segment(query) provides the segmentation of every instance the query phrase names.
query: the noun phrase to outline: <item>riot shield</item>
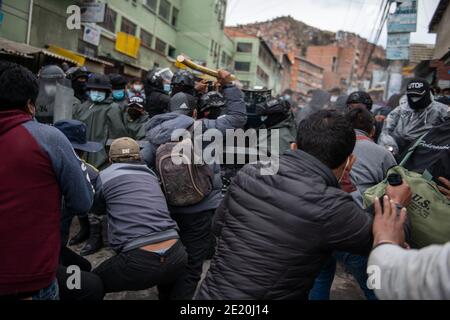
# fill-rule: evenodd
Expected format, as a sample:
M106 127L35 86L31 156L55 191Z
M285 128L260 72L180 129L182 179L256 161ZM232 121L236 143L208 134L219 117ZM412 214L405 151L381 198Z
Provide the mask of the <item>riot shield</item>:
M55 101L56 93L56 85L58 81L57 79L53 79L39 78L39 93L36 102L36 117L39 122L43 123L52 124L53 122L53 113Z
M56 91L53 110L53 123L56 123L57 121L64 120L72 119L74 99L74 90L68 86L58 83L56 85Z

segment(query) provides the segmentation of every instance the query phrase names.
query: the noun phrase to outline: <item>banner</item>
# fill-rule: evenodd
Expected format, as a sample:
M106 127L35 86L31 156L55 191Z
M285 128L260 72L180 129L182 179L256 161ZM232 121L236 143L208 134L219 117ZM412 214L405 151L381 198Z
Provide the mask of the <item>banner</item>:
M103 23L105 19L106 8L106 4L96 3L87 3L80 6L81 10L81 22L86 23Z
M95 46L99 46L101 37L101 30L97 27L94 25L85 25L84 27L83 40L84 41L91 44Z
M410 33L390 33L388 35L386 55L388 60L408 60L410 53Z
M140 47L140 43L141 43L140 39L136 37L123 32L118 32L120 33L117 33L116 45L115 49L119 52L131 57L136 58L138 57L138 55Z
M418 4L418 0L402 0L400 1L395 1L397 4L397 8L395 13L389 15L388 22L388 33L408 33L417 31L417 20ZM393 0L389 0L393 2Z

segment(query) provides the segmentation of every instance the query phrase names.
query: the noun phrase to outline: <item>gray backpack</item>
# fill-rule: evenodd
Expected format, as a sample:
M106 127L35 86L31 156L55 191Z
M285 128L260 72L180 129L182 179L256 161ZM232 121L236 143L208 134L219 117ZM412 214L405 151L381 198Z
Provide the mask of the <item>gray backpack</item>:
M159 146L156 152L156 170L160 177L163 190L165 194L168 205L178 207L189 206L197 204L207 197L211 193L212 189L213 173L209 165L204 163L200 164L195 164L194 146L191 139L185 139L180 142L169 142ZM173 149L182 146L179 144L184 144L185 150L190 148L190 155L184 154ZM192 135L193 130L190 130Z

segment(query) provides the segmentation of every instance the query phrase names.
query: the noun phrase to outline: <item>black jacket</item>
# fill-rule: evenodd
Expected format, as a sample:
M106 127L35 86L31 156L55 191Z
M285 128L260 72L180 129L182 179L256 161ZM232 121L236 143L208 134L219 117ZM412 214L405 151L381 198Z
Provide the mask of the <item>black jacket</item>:
M211 267L202 285L197 299L231 300L250 299L262 300L285 299L306 299L315 279L324 263L334 250L349 252L356 254L369 254L372 244L372 215L359 208L350 195L341 190L337 180L331 171L317 159L302 151L290 151L281 156L279 170L276 175L261 175L260 171L261 165L247 165L238 173L217 213L214 228L219 237L217 252L211 263Z
M150 118L151 118L157 115L162 114L169 112L169 108L170 96L165 93L164 91L158 89L155 89L151 90L147 95L147 99L145 108Z
M431 174L436 182L440 184L438 180L439 177L450 179L450 118L447 118L445 123L430 130L421 143L406 163L405 168L411 171L417 172L422 174L427 169Z

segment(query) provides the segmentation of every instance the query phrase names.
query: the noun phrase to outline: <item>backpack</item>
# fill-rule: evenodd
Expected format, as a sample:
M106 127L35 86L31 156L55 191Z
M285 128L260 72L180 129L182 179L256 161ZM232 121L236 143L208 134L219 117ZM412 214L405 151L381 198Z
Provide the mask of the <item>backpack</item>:
M404 166L422 141L425 136L422 136L410 149L400 165L389 170L387 176L391 174L400 174L409 185L413 195L411 204L407 208L409 217L411 224L411 239L410 243L411 247L419 249L434 244L444 244L450 241L450 200L441 193L428 170L421 174L405 169ZM367 190L364 195L364 205L367 207L373 204L375 197L382 198L385 193L387 182L387 177L383 182Z
M213 185L213 172L209 165L204 163L200 164L195 164L195 160L194 145L191 138L187 138L180 142L170 142L160 145L156 152L156 170L160 178L163 190L165 194L168 205L176 207L190 206L197 204L207 197L211 193ZM175 147L186 150L190 149L190 155L175 151ZM173 160L181 161L182 159L184 162L180 164L175 164ZM192 138L193 134L193 125L189 130ZM180 148L180 144L184 144L184 149Z

